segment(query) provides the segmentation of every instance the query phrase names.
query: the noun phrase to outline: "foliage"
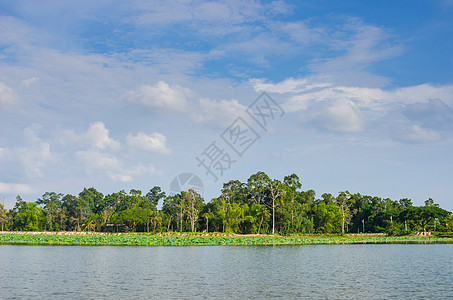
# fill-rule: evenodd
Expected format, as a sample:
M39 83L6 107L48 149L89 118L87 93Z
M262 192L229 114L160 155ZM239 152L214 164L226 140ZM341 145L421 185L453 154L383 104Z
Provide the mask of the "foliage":
M68 245L91 246L107 245L136 246L184 246L203 245L207 246L222 245L297 245L320 244L352 244L383 243L453 243L453 238L427 237L419 237L407 236L401 237L377 236L370 235L366 236L343 236L333 235L301 236L239 236L217 235L148 235L126 234L77 234L60 233L56 234L0 234L0 245L4 244L31 245Z
M422 207L413 206L411 199L404 198L397 201L390 199L342 191L336 196L324 192L318 200L314 190L301 191L302 183L296 174L285 176L282 181L271 178L263 172L259 171L248 178L246 182L232 180L224 184L220 196L206 203L202 197L193 190L183 191L174 195L166 195L159 186L154 186L144 195L141 190L131 189L128 193L123 190L105 196L93 187L83 189L77 196L52 192L47 192L34 202L26 202L18 195L15 207L7 211L0 205L0 219L3 229L17 231L99 231L117 225L136 232L220 232L230 234L277 234L281 235L308 234L386 233L392 235L401 235L413 232L451 232L453 227L453 218L451 213L441 208L430 197Z

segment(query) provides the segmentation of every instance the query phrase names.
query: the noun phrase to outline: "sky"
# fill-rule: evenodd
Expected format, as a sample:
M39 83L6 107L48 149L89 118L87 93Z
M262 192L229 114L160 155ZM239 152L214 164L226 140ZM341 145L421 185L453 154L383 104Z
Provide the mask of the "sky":
M157 185L169 194L172 181L179 179L183 186L204 184L202 192L206 202L220 195L223 183L236 179L245 182L250 175L261 171L278 180L293 173L299 175L303 190L314 189L318 198L325 192L336 196L341 191L394 199L409 198L418 206L430 197L443 208L453 210L453 0L315 1L192 1L188 0L172 1L44 1L0 0L0 197L8 208L13 208L17 194L27 201L34 201L46 192L77 194L85 187L93 187L105 194L132 189L146 191Z

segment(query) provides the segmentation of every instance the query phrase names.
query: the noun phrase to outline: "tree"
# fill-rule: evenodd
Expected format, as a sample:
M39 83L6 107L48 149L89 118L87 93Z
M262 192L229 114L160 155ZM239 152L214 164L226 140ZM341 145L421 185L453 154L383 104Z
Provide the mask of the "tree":
M261 204L264 202L264 199L268 190L267 188L270 181L270 178L264 172L260 171L250 176L247 182L247 186L248 192L250 196L254 203Z
M38 207L36 203L30 202L21 201L18 203L16 203L15 209L15 213L13 219L13 230L26 231L38 231L42 229L40 225L43 219L43 212L42 208Z
M160 200L164 199L166 196L165 192L163 192L159 186L155 186L146 194L145 198L152 203L157 207L158 204Z
M214 213L211 211L210 211L203 213L202 216L206 221L206 232L209 232L209 219L214 217Z
M341 233L344 234L345 232L345 225L348 220L349 220L350 214L348 203L348 196L350 195L348 191L344 192L340 192L339 196L336 198L336 202L340 210L342 217L342 222Z
M299 178L296 174L292 174L284 177L284 183L289 193L285 193L289 195L290 195L291 203L291 228L295 227L294 226L294 209L296 193L297 189L300 189L302 185L300 182Z
M62 203L61 201L64 194L52 192L47 192L35 202L39 205L42 205L46 220L46 225L45 229L52 231L53 230L64 230L63 226L64 220L62 220L62 216L64 219L64 213L62 209Z
M439 207L432 205L434 206L410 207L402 212L401 211L400 217L403 219L412 221L416 226L419 226L426 234L428 224L432 223L435 219L439 219L442 222L446 223L451 213Z
M169 196L165 198L163 202L162 211L164 212L164 216L167 216L167 231L170 231L170 228L177 228L178 224L177 220L179 215L180 207L180 194L176 194L178 195Z
M266 207L265 205L257 204L258 205L257 210L257 216L261 217L260 218L260 223L258 229L258 234L260 234L262 227L263 229L263 224L267 224L266 223L265 221L269 219L271 214L270 213Z
M89 188L84 188L82 192L79 193L79 198L89 207L90 211L89 213L93 212L97 214L98 214L106 207L106 203L103 194L99 192L93 187Z
M431 198L427 199L425 202L425 206L430 207L439 207L439 204L435 204L433 199Z
M285 191L282 184L279 180L273 180L268 183L270 195L271 201L270 206L272 210L272 234L275 234L275 208L280 204L278 200L280 199L278 198L285 194Z
M200 196L192 189L190 189L186 192L182 192L182 198L184 199L184 203L186 203L186 213L188 217L189 221L190 219L191 232L195 232L195 222L196 222L198 218L198 214L200 207L202 204L202 200Z
M89 205L86 200L80 198L73 195L67 194L62 199L62 207L66 210L68 217L68 221L69 225L72 229L72 230L76 229L78 231L82 230L80 226L88 216L91 211L90 210Z
M342 214L339 207L333 203L326 204L321 200L314 208L314 223L317 233L335 233L340 231L340 226L342 222Z
M5 230L4 229L4 224L7 222L8 218L7 212L2 203L0 203L0 217L1 227L1 231Z

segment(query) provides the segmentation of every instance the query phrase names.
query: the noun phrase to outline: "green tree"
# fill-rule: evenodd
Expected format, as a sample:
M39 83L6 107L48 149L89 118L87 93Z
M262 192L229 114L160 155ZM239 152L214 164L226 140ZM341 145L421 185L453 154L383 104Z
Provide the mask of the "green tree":
M64 219L65 215L62 209L62 200L63 194L59 193L51 192L47 192L35 202L39 205L42 205L46 221L45 222L45 229L50 231L55 230L64 230Z
M186 214L190 222L190 226L191 232L195 232L196 231L195 224L197 222L198 218L198 214L203 205L203 201L200 195L196 193L193 189L190 189L186 192L182 192L182 197L185 204L186 212Z
M1 231L4 231L4 227L5 223L9 220L7 212L2 203L0 203L0 217L1 227Z
M158 203L162 200L165 199L166 195L161 189L161 187L157 186L155 186L146 194L145 198L152 203L157 207Z
M89 205L86 200L80 198L73 195L67 194L62 199L62 206L67 213L69 227L73 230L81 231L81 226L84 222L91 212Z
M341 233L344 234L345 232L345 225L349 220L351 216L349 207L348 198L351 194L347 191L345 192L340 192L339 196L337 197L335 202L340 209L341 214L342 216L342 220Z
M301 188L303 186L302 185L299 178L296 174L292 174L284 177L284 184L287 188L287 190L286 194L290 199L291 203L290 207L291 213L291 223L290 230L294 230L294 219L295 203L295 199L297 194L297 190Z
M265 198L268 192L268 185L270 181L270 178L264 172L260 171L256 173L252 175L251 175L247 181L247 187L249 195L253 202L257 204L263 204L265 200Z
M89 213L93 212L94 213L98 214L106 207L106 203L104 197L102 193L97 191L94 187L89 187L91 188L84 188L82 192L79 193L79 197L83 203L84 202L89 207L90 211Z
M37 231L42 230L41 224L43 220L43 212L42 208L38 207L36 203L30 202L20 201L20 203L16 202L15 211L13 219L13 230L26 231Z
M433 206L414 207L410 207L405 210L400 214L400 218L411 221L417 226L423 230L426 233L428 225L434 222L435 218L439 220L445 224L451 215L451 213L439 207L433 205Z
M341 211L339 207L333 203L326 204L321 200L314 208L314 222L315 228L317 233L334 233L341 232L342 220L342 215Z

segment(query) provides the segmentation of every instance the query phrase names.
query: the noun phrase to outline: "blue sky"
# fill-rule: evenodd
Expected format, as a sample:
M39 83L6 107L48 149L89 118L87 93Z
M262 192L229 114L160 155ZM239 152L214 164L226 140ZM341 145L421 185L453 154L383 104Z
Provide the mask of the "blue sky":
M171 180L180 173L189 172L198 175L204 183L206 201L219 195L222 183L234 179L245 180L260 169L276 179L295 172L301 179L304 190L313 188L319 197L325 192L335 194L343 190L398 200L407 196L418 206L430 197L446 209L453 210L453 133L453 1L144 1L20 1L0 1L0 197L12 208L18 193L27 201L33 201L47 191L75 194L92 185L105 194L134 188L146 191L156 184L168 192ZM247 109L265 91L282 110L263 127L247 113ZM258 137L240 156L221 138L243 125ZM224 172L217 171L217 182L195 159L206 157L214 142L221 154ZM238 116L244 123L236 128Z

